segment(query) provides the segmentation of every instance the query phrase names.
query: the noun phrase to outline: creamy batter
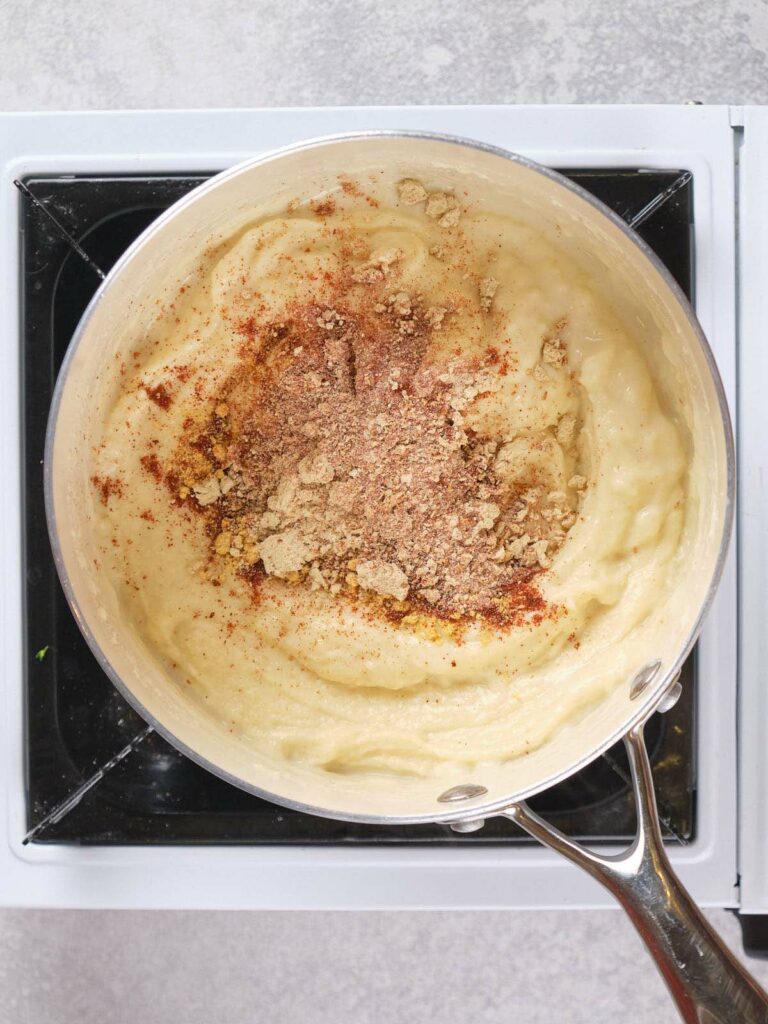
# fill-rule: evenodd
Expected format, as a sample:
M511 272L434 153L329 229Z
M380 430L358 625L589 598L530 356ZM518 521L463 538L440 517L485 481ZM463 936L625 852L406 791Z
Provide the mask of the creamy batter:
M553 731L596 703L618 680L610 652L628 638L672 585L685 513L687 451L662 403L640 345L613 317L595 286L560 250L520 223L473 209L472 197L431 190L415 180L379 186L373 195L345 180L335 195L256 221L212 251L120 371L124 382L94 460L99 558L119 595L122 612L178 683L263 754L341 773L445 774L459 765L507 761L541 745ZM445 422L428 452L427 428L414 427L414 443L385 444L423 413ZM430 469L436 461L467 474L466 495ZM345 436L333 422L339 393L345 397ZM434 565L424 554L428 529L434 529ZM347 382L351 345L356 383Z

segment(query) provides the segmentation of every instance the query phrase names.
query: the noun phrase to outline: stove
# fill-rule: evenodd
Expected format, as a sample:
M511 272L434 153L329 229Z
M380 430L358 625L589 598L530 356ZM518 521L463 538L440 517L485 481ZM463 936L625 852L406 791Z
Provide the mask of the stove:
M6 735L0 770L0 794L6 805L0 840L0 903L25 905L227 907L478 907L602 905L610 901L591 879L522 836L508 820L491 820L481 831L460 836L446 825L379 827L318 819L262 801L205 772L146 727L105 678L81 637L59 587L45 530L41 464L45 427L55 375L76 324L101 278L135 237L169 205L217 171L258 152L304 138L357 129L404 128L441 131L496 143L556 167L607 203L639 231L691 297L716 354L733 411L737 384L736 202L739 167L745 160L743 112L723 107L670 108L409 108L22 115L0 115L0 246L5 323L3 353L7 480L2 541L5 573L2 694ZM744 879L740 881L737 761L748 753L737 741L737 646L745 616L737 617L736 559L734 551L696 650L683 669L683 697L671 712L654 717L647 730L658 798L672 860L699 903L744 906ZM633 834L634 815L621 746L530 804L567 834L603 845L619 844Z
M41 660L28 662L26 693L27 823L37 842L332 843L450 842L471 844L530 840L509 821L494 818L479 832L461 836L446 825L387 828L322 819L266 803L218 779L185 757L156 733L143 740L60 819L55 810L98 769L142 732L143 724L99 668L68 609L53 566L45 524L40 467L48 410L59 365L77 324L102 277L131 241L164 209L206 178L194 175L27 177L23 182L21 219L23 424L26 447L24 465L26 640L29 651L47 649ZM630 220L644 219L637 229L657 250L689 295L692 282L692 180L685 170L604 169L571 171L569 175ZM633 808L623 743L607 756L531 802L569 834L597 840L623 839L633 834ZM685 699L668 716L656 716L648 727L660 807L670 838L682 843L692 839L695 827L695 658L686 667ZM55 820L42 825L53 807Z

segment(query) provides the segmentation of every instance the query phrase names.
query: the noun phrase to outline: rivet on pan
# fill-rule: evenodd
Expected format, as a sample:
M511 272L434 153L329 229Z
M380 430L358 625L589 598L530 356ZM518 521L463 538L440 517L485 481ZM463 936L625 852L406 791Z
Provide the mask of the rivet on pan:
M657 706L657 710L663 713L667 712L673 708L679 699L682 693L682 685L680 681L681 672L678 672L674 680L670 685L668 690Z
M630 688L630 699L633 700L642 694L648 686L656 677L661 667L661 661L657 660L639 670L633 679Z
M486 788L477 784L463 784L451 788L443 793L437 798L438 802L449 803L457 802L466 800L486 794L488 792Z
M466 820L450 823L450 829L456 833L465 834L477 831L483 827L485 823L485 819L470 819Z

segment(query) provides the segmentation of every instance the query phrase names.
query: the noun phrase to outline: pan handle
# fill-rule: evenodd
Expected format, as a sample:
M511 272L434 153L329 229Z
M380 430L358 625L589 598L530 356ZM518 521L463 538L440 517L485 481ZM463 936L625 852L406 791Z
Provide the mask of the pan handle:
M711 927L673 871L663 845L650 764L640 724L624 737L632 773L637 815L637 831L632 845L619 855L601 856L578 845L531 811L523 801L510 806L503 813L540 842L573 861L602 883L621 903L655 961L677 1005L683 1021L692 1024L768 1024L768 995L742 966Z

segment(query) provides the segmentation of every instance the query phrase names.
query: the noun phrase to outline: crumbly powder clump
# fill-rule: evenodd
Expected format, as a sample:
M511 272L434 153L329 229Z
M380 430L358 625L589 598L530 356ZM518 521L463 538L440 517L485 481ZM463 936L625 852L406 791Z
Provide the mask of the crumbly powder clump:
M479 285L480 307L485 311L490 311L499 283L497 279L491 276L481 278Z
M456 228L461 218L462 211L460 203L454 194L450 192L437 191L430 193L421 183L414 179L404 179L398 183L398 197L401 204L407 206L425 203L424 211L428 217L436 221L439 226L446 229Z
M405 205L415 205L427 200L428 196L427 191L421 183L413 179L404 179L398 185L398 195L401 203Z

